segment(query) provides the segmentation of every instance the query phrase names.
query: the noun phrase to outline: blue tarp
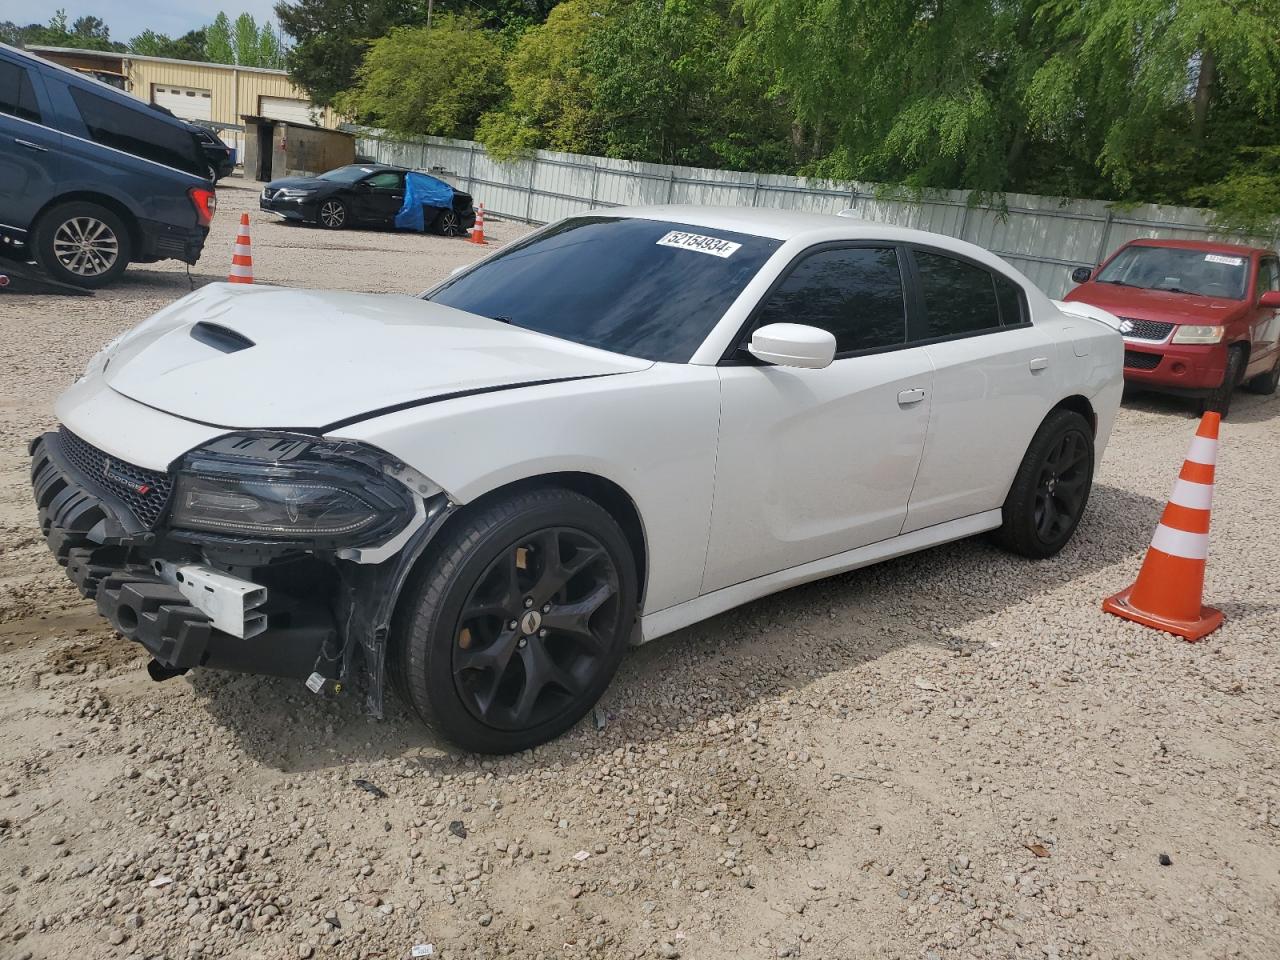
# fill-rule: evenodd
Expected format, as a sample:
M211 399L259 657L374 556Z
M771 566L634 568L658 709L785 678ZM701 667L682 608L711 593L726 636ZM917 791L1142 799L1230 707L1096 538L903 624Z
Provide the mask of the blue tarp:
M454 191L450 185L426 174L410 172L405 175L405 192L403 205L395 217L394 223L397 228L416 230L422 232L435 217L434 210L452 207ZM424 208L433 208L432 214L428 217L424 213Z

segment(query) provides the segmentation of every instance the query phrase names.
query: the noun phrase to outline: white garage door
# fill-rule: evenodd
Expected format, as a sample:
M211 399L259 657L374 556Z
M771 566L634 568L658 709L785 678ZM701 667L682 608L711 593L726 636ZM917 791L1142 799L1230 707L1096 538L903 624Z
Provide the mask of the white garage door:
M272 119L283 120L304 124L312 125L311 112L313 107L310 102L303 100L288 98L261 96L259 112L261 116Z
M152 84L152 103L167 108L178 117L195 120L212 120L211 92L205 89L180 87L163 84Z

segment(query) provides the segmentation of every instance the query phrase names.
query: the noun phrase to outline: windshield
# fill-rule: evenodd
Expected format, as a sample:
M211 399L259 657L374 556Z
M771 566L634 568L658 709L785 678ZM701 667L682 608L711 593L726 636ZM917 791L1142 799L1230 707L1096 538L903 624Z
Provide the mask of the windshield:
M1243 255L1194 249L1147 246L1131 246L1122 250L1100 272L1096 278L1097 282L1231 299L1243 299L1246 287L1248 259Z
M713 228L658 221L600 216L571 218L507 248L488 261L432 291L427 299L534 331L621 354L655 361L687 362L741 291L782 242Z
M349 183L357 181L369 174L376 172L381 168L375 166L359 165L350 165L337 168L318 175L316 179Z

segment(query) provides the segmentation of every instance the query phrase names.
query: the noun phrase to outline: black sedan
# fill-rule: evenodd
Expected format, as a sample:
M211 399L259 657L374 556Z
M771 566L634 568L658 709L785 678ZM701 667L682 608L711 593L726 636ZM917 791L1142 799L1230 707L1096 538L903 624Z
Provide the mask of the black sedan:
M216 181L231 174L235 167L234 150L212 131L197 124L190 124L191 128L197 139L209 166L210 179Z
M394 228L396 217L404 204L406 169L377 164L356 164L340 167L314 177L291 177L273 180L262 190L260 208L292 221L312 223L331 230L359 226ZM451 206L425 210L425 229L446 236L460 236L474 225L475 213L471 195L454 189Z

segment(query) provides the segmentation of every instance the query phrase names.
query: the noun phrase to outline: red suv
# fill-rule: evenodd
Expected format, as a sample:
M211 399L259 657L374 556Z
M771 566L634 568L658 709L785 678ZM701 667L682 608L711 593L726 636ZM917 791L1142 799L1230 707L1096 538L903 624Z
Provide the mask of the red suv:
M1242 383L1256 393L1273 394L1280 379L1280 262L1275 251L1227 244L1166 240L1136 240L1121 247L1097 269L1077 268L1071 278L1079 284L1063 299L1096 305L1120 317L1125 340L1124 373L1127 384L1201 399L1201 407L1227 413L1234 388Z

